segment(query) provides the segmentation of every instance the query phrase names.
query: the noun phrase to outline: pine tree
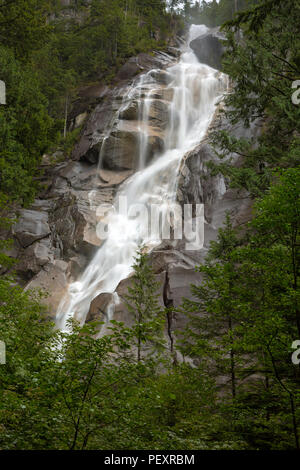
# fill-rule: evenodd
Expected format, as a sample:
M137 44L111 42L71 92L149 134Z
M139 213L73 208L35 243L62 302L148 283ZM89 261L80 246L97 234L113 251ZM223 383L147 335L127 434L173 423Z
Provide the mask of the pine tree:
M132 327L134 339L134 345L137 351L137 362L140 363L143 357L143 351L151 347L157 351L164 347L163 333L164 321L164 313L158 302L158 289L159 285L155 278L148 255L142 247L138 252L133 266L134 272L131 285L128 289L128 293L125 297L127 307L133 318L134 323Z

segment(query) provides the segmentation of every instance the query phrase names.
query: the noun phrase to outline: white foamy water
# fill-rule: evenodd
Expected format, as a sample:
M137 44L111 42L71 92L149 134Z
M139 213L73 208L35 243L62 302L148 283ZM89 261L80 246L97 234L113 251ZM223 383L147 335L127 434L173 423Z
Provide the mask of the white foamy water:
M169 108L168 126L164 135L164 149L147 164L147 147L151 132L147 126L152 100L156 90L163 88L153 78L153 71L143 75L130 93L136 101L138 97L139 137L139 160L136 173L121 186L116 196L116 200L121 196L126 197L128 209L137 204L142 204L146 207L156 203L164 223L168 213L168 207L175 199L178 170L182 157L202 140L212 119L217 99L225 91L227 84L226 76L204 64L200 64L188 44L182 51L179 61L166 69L170 79L166 87L173 95ZM132 272L132 266L138 247L143 244L150 250L159 244L160 240L157 234L149 234L147 215L142 211L138 217L126 216L118 210L109 216L109 238L104 242L77 281L69 285L68 292L60 303L57 313L57 326L65 331L67 320L72 317L84 323L92 301L99 293L114 293L119 283ZM187 44L208 29L203 25L191 25ZM111 319L114 305L110 305L107 314L107 320Z

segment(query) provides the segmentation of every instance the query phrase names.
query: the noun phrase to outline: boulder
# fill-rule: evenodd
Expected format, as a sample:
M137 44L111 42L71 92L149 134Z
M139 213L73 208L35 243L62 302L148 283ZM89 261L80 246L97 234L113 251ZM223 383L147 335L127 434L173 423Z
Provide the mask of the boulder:
M27 247L36 241L44 238L50 235L50 228L48 222L48 214L45 212L34 210L25 209L21 211L18 223L14 225L13 229L13 233L23 248Z
M224 51L224 47L220 41L226 38L220 33L219 28L215 28L210 30L204 34L198 37L191 41L189 45L193 51L200 62L208 65L216 69L221 70L222 65L221 63L221 59Z
M139 121L129 121L121 120L105 141L101 150L101 164L104 169L115 171L134 170L138 167L140 143L140 136L143 131L139 126ZM146 162L149 162L155 153L163 151L164 141L163 136L158 128L147 126L143 130L148 136L146 152Z
M74 121L73 128L74 129L81 127L86 119L88 115L87 112L83 112L75 117Z
M43 266L50 262L54 260L54 249L52 245L50 237L48 237L33 243L18 254L19 261L15 268L17 273L24 279L28 280L27 281L40 271Z
M137 167L139 142L138 139L138 129L131 131L117 129L112 131L109 137L104 141L101 153L102 160L101 164L105 169L117 171L128 170L132 170Z
M68 284L67 275L66 275L68 264L61 260L56 260L52 263L48 263L26 286L25 290L33 289L37 288L42 289L43 293L48 295L42 299L42 303L48 307L47 316L54 320L56 315L56 312L60 302L67 290Z
M86 322L97 321L105 321L107 318L107 312L109 305L113 302L114 298L113 294L109 293L101 293L92 301L90 307L89 311L87 315Z
M58 200L51 215L51 220L56 238L60 240L62 247L62 255L67 258L74 255L74 252L81 253L90 256L94 251L96 246L99 246L101 242L96 236L96 217L95 212L91 206L88 191L76 192L68 192Z

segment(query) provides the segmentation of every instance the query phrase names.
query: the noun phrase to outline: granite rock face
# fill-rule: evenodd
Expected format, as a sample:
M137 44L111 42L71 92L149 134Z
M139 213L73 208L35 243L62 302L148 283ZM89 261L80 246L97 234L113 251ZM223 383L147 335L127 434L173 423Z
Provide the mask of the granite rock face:
M162 90L170 80L170 76L164 69L174 61L174 56L166 53L157 52L153 55L142 53L135 57L129 59L127 63L121 68L115 79L116 86L111 88L95 86L86 89L82 91L82 100L86 101L90 95L91 99L90 105L94 105L89 117L85 120L85 124L78 143L75 147L72 155L72 159L77 160L86 160L93 163L97 162L102 148L102 144L110 134L118 131L119 121L121 119L137 121L138 117L138 113L136 100L144 96L134 96L133 91L140 78L140 74L144 74L150 71L155 70L153 77L153 83L162 83ZM134 135L136 131L132 125L133 138L127 137L127 140L132 140L132 150L136 155L137 149L134 145ZM75 107L78 114L82 114L85 108L78 102ZM72 126L76 120L76 117L73 112L72 117ZM127 162L124 167L128 168L129 163Z
M112 204L118 187L136 170L139 156L139 134L136 103L139 96L132 95L140 75L154 69L163 83L155 88L160 89L160 95L151 109L151 122L149 119L147 158L148 162L163 146L163 135L168 119L168 91L163 97L167 73L162 70L174 60L178 52L175 47L171 47L170 53L141 54L131 59L122 67L111 88L100 84L80 89L78 98L70 111L68 125L70 130L81 126L82 130L70 160L55 164L52 157L45 155L42 160L43 175L41 179L43 189L30 209L23 209L16 213L17 223L13 226L11 234L15 243L8 253L19 260L15 268L20 284L27 288L41 288L50 294L45 300L50 318L54 318L60 301L69 283L75 280L82 272L95 252L102 242L97 236L96 229L99 218L96 210L103 204ZM102 298L91 305L89 319L94 318L99 305L104 303L103 312L106 308L106 299ZM61 158L63 154L55 153L54 158ZM101 168L98 164L100 153L102 161ZM125 114L121 116L122 109Z
M224 52L224 47L221 41L225 39L222 33L220 33L219 28L215 28L208 31L208 32L196 38L190 42L190 46L200 62L208 65L216 69L221 70L222 66L221 62L222 56Z
M113 294L109 293L101 293L92 301L86 320L86 322L97 321L106 321L108 318L108 310L110 305L113 301Z
M97 236L96 227L99 220L97 209L101 204L111 204L119 187L131 176L138 166L141 102L150 89L141 87L138 95L135 90L141 74L154 68L151 79L155 85L151 92L152 100L146 125L148 134L147 161L151 161L155 154L163 149L165 131L168 121L169 105L175 90L166 87L170 75L163 69L171 62L176 60L176 53L169 55L157 54L153 56L142 54L128 61L120 72L113 88L98 85L84 89L81 94L81 101L77 102L70 115L70 128L83 125L79 141L73 151L71 160L53 166L46 156L43 161L43 190L31 208L20 211L18 223L13 227L14 247L14 256L20 260L16 268L20 283L27 288L39 287L50 293L46 301L49 317L54 318L60 301L67 290L68 284L78 278L102 242ZM159 300L162 307L168 307L170 313L166 320L165 335L171 350L176 340L175 331L183 328L186 321L185 315L174 312L184 297L191 297L190 284L201 282L201 275L193 268L204 260L211 240L215 240L219 229L223 224L226 212L230 212L234 225L242 224L251 217L251 201L246 194L239 194L228 187L228 182L220 176L211 176L206 164L217 159L206 135L199 145L185 155L180 165L177 186L177 201L181 204L204 204L204 245L202 249L192 251L187 249L186 240L172 240L163 243L151 252L151 261L160 287ZM132 320L125 304L125 296L132 280L128 277L119 283L115 294L106 292L97 296L91 303L87 321L105 321L112 315L114 319L129 324ZM259 123L253 123L252 128L246 129L240 124L229 130L238 137L255 136L259 131ZM212 121L210 129L229 129L230 125L220 112L221 103ZM239 165L239 157L232 154L233 161Z
M20 217L18 222L13 229L13 233L18 240L22 247L25 248L31 245L35 242L44 238L50 235L50 228L48 222L48 215L45 211L29 210L25 209L21 211Z

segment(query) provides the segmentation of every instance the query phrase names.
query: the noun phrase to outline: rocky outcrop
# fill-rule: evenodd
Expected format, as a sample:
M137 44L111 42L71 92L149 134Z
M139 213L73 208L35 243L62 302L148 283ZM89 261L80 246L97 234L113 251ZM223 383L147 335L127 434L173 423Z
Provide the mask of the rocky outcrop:
M76 120L85 110L81 103L88 100L89 106L93 106L93 109L86 121L78 143L75 147L72 153L72 159L77 160L85 160L91 163L96 163L99 157L103 142L107 143L110 133L115 134L118 130L118 122L119 118L129 120L137 120L137 99L141 99L140 93L136 97L134 94L141 73L146 74L149 70L153 75L153 83L161 83L162 90L170 79L170 75L163 69L169 65L174 59L174 57L165 53L157 52L153 55L142 53L135 57L129 59L127 63L121 68L114 81L115 86L111 88L98 86L89 87L81 91L82 99L75 103L75 108L76 112L71 112L71 126L75 126ZM127 137L127 141L130 140L131 149L135 154L131 161L135 162L137 147L135 146L137 129L132 126L133 137ZM121 156L120 168L131 168L132 166L125 155L125 164L123 165L123 156ZM112 140L108 144L108 152L117 147L114 142L115 135L112 135ZM128 143L126 145L125 154L129 152ZM119 157L117 160L119 166Z
M50 235L50 228L48 222L48 215L46 212L34 210L26 210L21 211L20 217L18 222L13 228L13 233L23 248L25 248L31 245L35 242L44 238Z
M147 136L146 161L149 162L156 152L162 151L164 143L161 131L157 128L149 126L144 126L144 128L140 128L139 121L124 121L118 121L116 126L112 131L107 139L104 140L101 147L101 164L103 168L115 171L132 170L138 168L140 141L141 132L145 132Z
M170 100L172 99L172 89L170 93L168 88L163 89L152 92L148 98L151 101L149 106L148 115L148 125L155 127L161 130L165 130L168 124L169 116L169 103L167 99L163 99L163 96L168 97L169 94ZM142 118L143 112L143 108L139 102L136 100L129 103L127 107L121 110L119 117L121 120L137 121Z
M79 96L69 114L68 126L70 130L82 126L80 138L73 151L71 160L61 163L53 164L54 159L63 157L57 152L53 157L44 155L41 167L43 174L41 181L43 189L31 208L21 210L15 215L18 219L12 230L14 244L7 254L19 259L15 268L19 281L26 289L39 288L49 293L45 300L50 318L54 317L59 303L70 281L74 281L84 269L102 241L97 237L96 226L98 222L97 209L101 204L112 204L117 188L136 170L139 152L140 130L136 117L136 101L144 95L136 96L132 93L139 79L138 74L146 72L155 68L159 77L159 69L164 69L177 54L177 49L173 48L170 54L156 53L154 55L140 54L135 58L130 59L120 71L111 88L99 84L84 88L79 91ZM167 123L168 101L172 97L163 84L156 84L157 94L151 108L151 116L147 130L148 139L147 160L151 159L155 153L161 151L163 146L163 133ZM106 297L96 298L90 309L89 320L95 318L101 310L105 311L110 293ZM129 114L121 116L120 111L127 108ZM101 151L102 166L97 165ZM162 72L161 81L166 81ZM156 79L149 77L154 83Z
M109 293L101 293L92 301L86 320L87 323L93 321L107 321L108 311L110 304L114 301L114 297L113 294Z
M45 287L52 294L47 299L47 305L51 306L51 312L54 316L57 305L56 298L60 298L70 279L76 279L78 275L82 271L97 248L103 242L96 236L97 212L98 205L112 203L117 187L132 173L128 171L112 172L97 169L97 165L90 165L85 162L66 162L53 167L46 158L43 166L44 174L42 181L44 187L43 191L30 209L21 210L17 222L12 229L12 235L14 239L14 245L7 254L18 259L18 263L14 268L18 275L20 283L32 287Z
M208 65L216 69L221 70L222 66L221 61L224 50L224 47L221 41L225 39L224 34L220 33L219 28L210 29L210 30L204 34L196 38L190 42L190 46L200 62Z
M179 174L177 198L182 205L187 204L195 204L204 203L204 209L205 220L204 231L204 242L203 255L207 252L210 242L216 239L219 228L222 227L226 213L230 214L233 225L237 226L249 220L251 216L252 201L248 194L233 189L229 187L229 182L220 175L213 176L207 165L208 162L220 162L214 150L209 143L209 139L207 136L199 145L185 156L181 163ZM254 121L248 129L241 123L237 123L233 128L218 108L208 131L229 130L233 137L249 139L254 138L260 133L261 125L259 120ZM241 158L238 154L233 154L228 157L233 165L239 165Z
M60 302L67 290L68 282L68 263L62 260L54 260L54 261L46 264L30 282L26 285L25 290L36 289L41 289L44 296L42 300L43 302L48 308L46 315L51 319L55 319L55 314Z

